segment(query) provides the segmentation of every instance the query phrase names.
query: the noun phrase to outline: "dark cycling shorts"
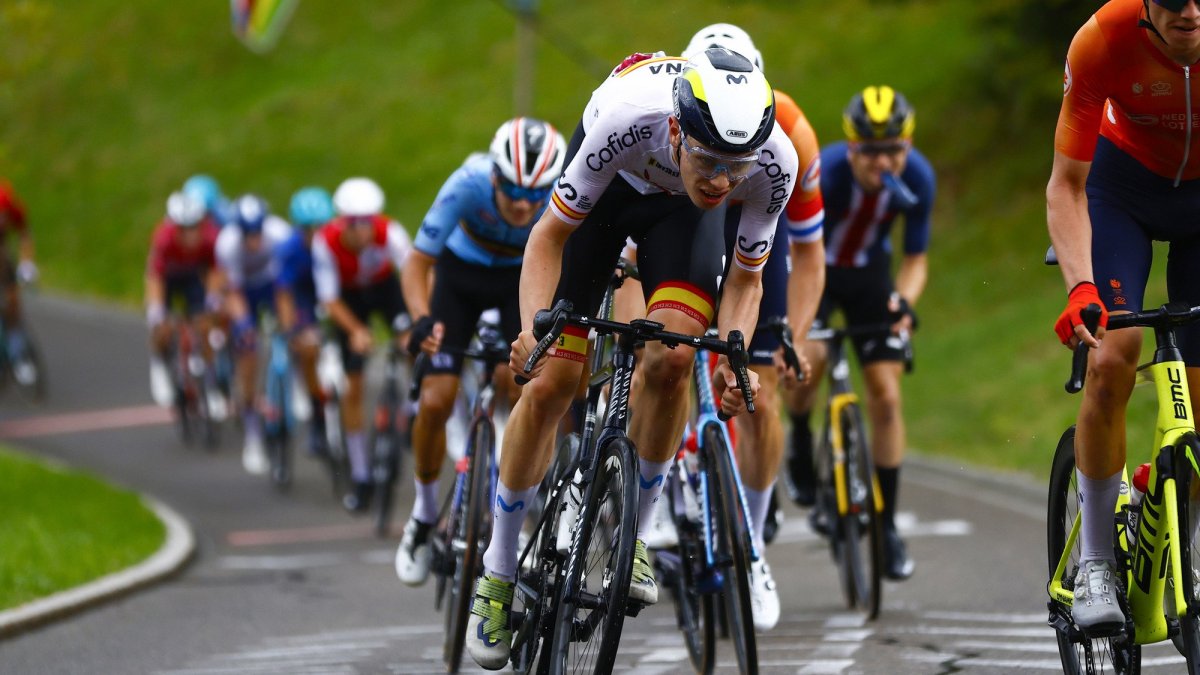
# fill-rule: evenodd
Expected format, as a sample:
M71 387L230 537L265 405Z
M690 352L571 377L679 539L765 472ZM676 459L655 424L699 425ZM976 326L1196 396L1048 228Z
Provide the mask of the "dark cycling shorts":
M202 278L199 273L170 276L164 278L165 305L169 312L177 312L182 311L185 316L189 318L199 315L205 311L206 289Z
M895 323L887 307L890 296L894 289L890 273L890 256L884 256L864 267L849 267L827 266L825 290L818 309L814 326L826 326L834 310L840 308L845 318L847 327L878 326ZM855 336L852 340L861 365L881 361L905 361L905 340L885 330L877 333Z
M451 353L466 349L474 335L481 313L492 308L500 308L501 328L504 339L509 342L514 341L520 331L519 287L521 268L517 266L492 268L467 262L445 249L436 262L436 278L431 301L431 315L444 324L443 344ZM459 374L464 362L460 354L444 353L430 360L428 373Z
M778 222L772 249L762 273L763 292L759 307L758 324L761 325L773 318L785 318L787 313L787 290L789 271L789 249L786 225L781 218ZM748 347L751 364L769 365L774 363L773 354L782 346L775 332L757 328ZM741 203L729 206L725 222L725 249L727 262L733 259L734 245L741 213ZM729 268L727 263L723 278L727 278Z
M272 282L258 286L242 288L241 292L245 299L252 323L256 328L259 324L260 315L264 313L275 313L275 286Z
M596 313L627 237L638 244L638 265L648 310L671 308L681 311L696 319L702 330L711 323L722 265L725 205L708 211L695 206L687 196L662 193L642 195L620 176L614 178L584 221L568 238L563 255L561 278L554 297L571 301L577 312ZM585 136L581 124L570 141L566 161L570 162Z
M1200 179L1184 181L1176 188L1173 180L1155 174L1104 137L1100 136L1086 186L1092 230L1092 259L1094 280L1108 311L1139 311L1143 309L1144 294L1152 263L1152 241L1169 241L1167 263L1167 300L1187 303L1190 307L1200 304L1200 206ZM1188 367L1200 366L1200 325L1193 324L1177 330L1180 348Z
M406 314L407 310L402 295L398 276L394 273L383 280L362 288L342 288L341 299L360 322L368 325L373 312L379 314L390 328L397 317ZM357 373L362 371L366 360L365 355L359 354L350 348L349 335L337 325L335 331L340 349L345 371L351 373Z

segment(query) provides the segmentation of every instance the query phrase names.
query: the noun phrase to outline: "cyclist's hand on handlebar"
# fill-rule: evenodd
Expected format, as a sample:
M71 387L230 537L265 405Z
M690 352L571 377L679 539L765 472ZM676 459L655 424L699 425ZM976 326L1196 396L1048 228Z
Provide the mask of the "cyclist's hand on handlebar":
M1054 329L1063 344L1073 349L1081 340L1092 348L1099 348L1099 341L1103 336L1107 322L1108 314L1099 296L1097 287L1091 281L1084 281L1076 285L1069 293L1067 305L1055 324ZM1098 327L1094 335L1085 327L1081 312L1090 304L1098 305L1101 309L1101 313Z
M418 353L423 352L429 355L434 355L440 350L444 332L444 324L427 315L419 319L414 323L408 342L408 352L414 356Z
M717 365L713 372L713 378L714 396L721 411L730 417L733 417L746 412L745 400L737 384L737 377L726 359L722 356L718 361ZM759 390L758 375L755 371L747 369L752 394L756 397Z
M545 366L545 357L537 362L529 373L524 372L525 364L539 342L531 330L522 330L516 340L511 343L509 367L516 375L531 380L539 375Z
M915 311L906 299L897 292L893 292L889 297L888 304L888 311L892 320L891 332L897 335L910 334L916 326L917 321Z
M794 386L799 383L811 381L812 375L812 365L802 352L797 349L796 353L800 366L800 373L794 372L792 368L789 368L783 355L783 349L782 347L773 352L773 362L777 373L783 382L788 386Z

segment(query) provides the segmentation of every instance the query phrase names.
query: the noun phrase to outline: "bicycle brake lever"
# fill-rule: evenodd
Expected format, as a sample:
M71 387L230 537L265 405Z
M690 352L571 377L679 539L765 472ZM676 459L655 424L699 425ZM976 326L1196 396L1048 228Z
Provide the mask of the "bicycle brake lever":
M755 412L754 399L747 370L748 360L748 355L745 350L743 334L737 330L729 331L727 339L730 346L729 352L727 356L729 364L735 375L738 387L742 394L748 412L752 414ZM726 415L722 411L718 411L718 418L726 422L731 417Z
M558 339L567 323L568 313L572 311L572 303L566 300L559 300L551 310L539 310L535 315L532 332L539 341L530 354L523 367L523 373L528 374ZM522 386L529 382L529 378L517 374L514 378L517 385Z
M1065 386L1065 390L1071 394L1078 393L1084 386L1086 372L1088 347L1087 343L1080 341L1073 352L1071 375ZM1101 308L1093 303L1084 308L1081 313L1084 325L1090 333L1094 333L1098 325L1101 314Z

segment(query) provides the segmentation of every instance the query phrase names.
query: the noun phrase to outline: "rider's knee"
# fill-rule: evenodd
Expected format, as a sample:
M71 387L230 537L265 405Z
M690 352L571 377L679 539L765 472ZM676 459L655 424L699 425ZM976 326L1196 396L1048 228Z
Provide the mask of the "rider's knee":
M439 389L422 389L420 399L419 417L432 424L437 425L445 424L453 412L455 399L454 392L446 391Z
M656 344L654 348L648 347L645 351L643 376L647 387L669 388L677 387L691 376L694 356L694 349L680 346L673 349L669 349Z
M1123 403L1130 395L1135 378L1138 353L1128 349L1102 349L1093 352L1088 368L1087 385L1089 397L1102 403Z
M579 369L568 367L554 367L559 365L551 361L541 375L525 385L520 395L521 405L540 414L552 416L556 419L565 413L574 397L579 380Z

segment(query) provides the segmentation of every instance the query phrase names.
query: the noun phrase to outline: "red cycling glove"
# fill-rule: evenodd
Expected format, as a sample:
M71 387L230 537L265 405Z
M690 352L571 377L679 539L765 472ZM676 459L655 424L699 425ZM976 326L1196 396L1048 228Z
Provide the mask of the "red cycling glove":
M1075 326L1084 324L1080 312L1090 304L1097 304L1101 309L1101 315L1099 320L1098 327L1106 327L1108 314L1099 296L1098 290L1095 284L1089 281L1084 281L1076 285L1069 293L1067 305L1055 323L1054 329L1064 345L1069 344L1071 338L1075 336Z

